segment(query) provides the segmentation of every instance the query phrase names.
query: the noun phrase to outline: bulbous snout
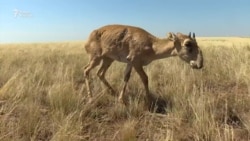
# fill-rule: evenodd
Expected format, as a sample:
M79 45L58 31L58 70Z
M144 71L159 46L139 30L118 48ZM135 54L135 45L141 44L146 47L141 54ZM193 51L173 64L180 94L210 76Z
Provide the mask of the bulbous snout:
M199 51L199 55L198 53L197 58L196 60L191 60L190 62L190 66L195 69L199 69L203 68L203 58L202 51Z
M202 52L203 51L199 50L199 54L197 56L196 60L192 60L189 62L191 67L195 69L201 69L203 66L203 57Z

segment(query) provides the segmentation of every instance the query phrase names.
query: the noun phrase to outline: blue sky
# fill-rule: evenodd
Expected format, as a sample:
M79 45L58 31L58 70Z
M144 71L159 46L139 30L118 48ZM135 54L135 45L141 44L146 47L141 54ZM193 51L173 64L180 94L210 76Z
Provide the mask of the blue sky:
M91 31L101 26L108 24L124 24L138 26L143 28L152 33L153 35L161 37L165 36L167 32L183 32L181 33L195 32L197 36L237 36L250 37L250 0L154 0L156 1L150 0L0 0L0 43L4 43L15 42L19 43L26 42L56 42L63 41L86 40Z

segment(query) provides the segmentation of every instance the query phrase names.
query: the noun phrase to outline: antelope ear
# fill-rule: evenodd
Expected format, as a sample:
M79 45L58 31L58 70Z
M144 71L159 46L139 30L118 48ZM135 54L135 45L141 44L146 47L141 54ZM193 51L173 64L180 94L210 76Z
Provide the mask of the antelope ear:
M171 39L169 40L175 41L176 39L176 35L174 33L170 32L168 34L168 39Z
M172 35L171 34L169 31L167 34L167 38L168 38Z
M191 37L191 33L190 31L188 36L189 36L190 39Z
M172 38L172 35L170 31L168 34L167 32L167 38Z

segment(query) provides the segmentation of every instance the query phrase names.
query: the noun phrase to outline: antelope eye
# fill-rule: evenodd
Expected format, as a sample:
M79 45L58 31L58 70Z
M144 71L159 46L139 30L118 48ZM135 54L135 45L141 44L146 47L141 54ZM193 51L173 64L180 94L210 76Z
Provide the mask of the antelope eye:
M184 44L186 45L184 46L188 47L192 47L192 43L190 42L188 42Z
M192 43L191 42L187 42L186 44L185 42L185 46L189 53L193 52L192 51Z

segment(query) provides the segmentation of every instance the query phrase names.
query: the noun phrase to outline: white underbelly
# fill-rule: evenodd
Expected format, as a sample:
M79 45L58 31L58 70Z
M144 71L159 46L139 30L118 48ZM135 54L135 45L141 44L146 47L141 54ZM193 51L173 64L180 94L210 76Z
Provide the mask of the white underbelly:
M129 61L127 59L127 54L117 54L115 55L108 55L108 57L112 59L120 62L129 63Z

